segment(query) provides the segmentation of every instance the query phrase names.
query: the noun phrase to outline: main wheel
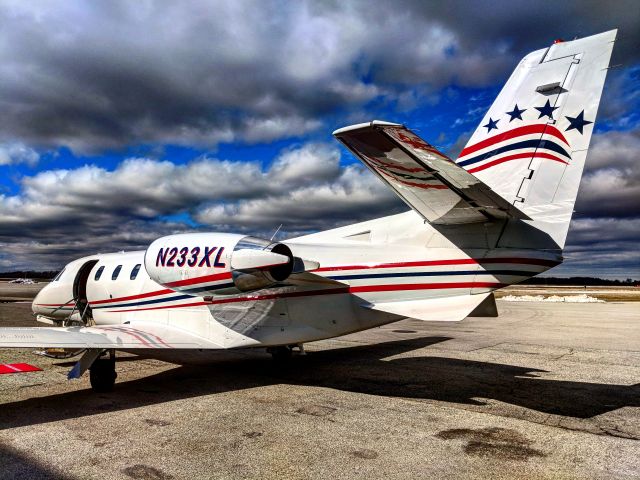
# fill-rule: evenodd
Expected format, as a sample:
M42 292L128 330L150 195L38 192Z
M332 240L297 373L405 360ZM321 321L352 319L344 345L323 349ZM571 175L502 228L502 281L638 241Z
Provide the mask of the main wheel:
M115 370L115 359L107 358L97 358L90 368L90 381L92 388L95 392L102 393L112 391L117 377L117 374Z
M279 346L277 347L271 347L268 351L272 356L273 360L277 362L285 362L289 360L292 356L292 349L288 346Z

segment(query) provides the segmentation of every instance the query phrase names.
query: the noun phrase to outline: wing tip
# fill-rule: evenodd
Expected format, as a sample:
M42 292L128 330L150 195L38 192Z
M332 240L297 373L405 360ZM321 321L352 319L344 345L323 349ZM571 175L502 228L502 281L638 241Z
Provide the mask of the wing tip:
M331 134L334 136L338 136L347 133L351 133L358 130L362 130L370 128L377 126L386 126L403 127L404 125L396 123L379 120L374 120L372 121L363 123L355 124L343 127L336 130Z

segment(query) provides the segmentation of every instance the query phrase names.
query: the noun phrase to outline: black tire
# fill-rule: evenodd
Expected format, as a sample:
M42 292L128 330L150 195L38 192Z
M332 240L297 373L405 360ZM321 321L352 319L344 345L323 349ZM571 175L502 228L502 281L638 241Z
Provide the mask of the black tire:
M292 349L288 346L278 346L280 347L275 347L270 350L273 360L278 363L282 363L286 362L291 359L292 355Z
M111 359L97 359L90 368L90 382L93 390L98 393L102 393L109 392L113 390L117 374L115 370L115 361Z

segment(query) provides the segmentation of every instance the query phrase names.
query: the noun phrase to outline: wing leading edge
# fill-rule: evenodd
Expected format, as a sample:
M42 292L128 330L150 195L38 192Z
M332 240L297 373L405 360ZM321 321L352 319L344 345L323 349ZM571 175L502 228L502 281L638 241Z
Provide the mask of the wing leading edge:
M76 349L166 349L170 348L183 349L222 349L222 346L203 338L173 327L150 323L137 323L133 324L101 326L97 327L66 327L4 328L0 329L0 348L25 348L54 347Z
M481 222L496 218L513 218L528 219L526 215L508 202L476 177L457 165L449 158L402 125L378 121L355 125L336 130L333 135L356 155L363 163L396 192L409 205L432 224L457 224Z

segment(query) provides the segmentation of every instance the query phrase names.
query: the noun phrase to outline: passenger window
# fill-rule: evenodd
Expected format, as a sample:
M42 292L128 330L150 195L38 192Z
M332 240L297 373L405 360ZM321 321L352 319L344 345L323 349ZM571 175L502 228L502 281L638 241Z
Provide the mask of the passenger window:
M122 265L118 265L114 270L112 276L112 280L116 280L122 268Z
M53 282L58 281L64 272L65 270L65 268L63 268L54 278L52 281Z
M99 267L95 274L94 280L97 281L99 280L104 270L105 266L104 265Z
M135 280L141 267L141 264L137 264L132 270L130 276L130 280Z

